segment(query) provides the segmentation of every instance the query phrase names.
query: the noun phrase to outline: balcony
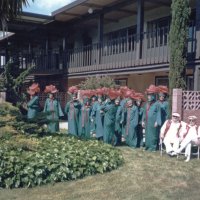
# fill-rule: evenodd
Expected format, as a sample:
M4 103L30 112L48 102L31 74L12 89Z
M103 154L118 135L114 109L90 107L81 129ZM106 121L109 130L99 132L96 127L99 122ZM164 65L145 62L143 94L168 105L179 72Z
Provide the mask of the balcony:
M30 53L22 54L18 56L20 68L24 69L34 64L36 67L34 71L35 74L61 74L67 72L71 75L80 73L84 74L96 73L104 71L119 71L133 69L142 69L142 67L150 67L153 65L159 65L168 64L170 58L169 54L168 37L169 30L168 27L164 27L154 32L145 32L139 37L136 35L131 35L113 40L107 41L102 42L104 43L98 43L69 50L63 52L53 51L43 52L45 51L38 51L31 54ZM195 38L190 38L188 41L188 61L195 61L196 39L196 35Z

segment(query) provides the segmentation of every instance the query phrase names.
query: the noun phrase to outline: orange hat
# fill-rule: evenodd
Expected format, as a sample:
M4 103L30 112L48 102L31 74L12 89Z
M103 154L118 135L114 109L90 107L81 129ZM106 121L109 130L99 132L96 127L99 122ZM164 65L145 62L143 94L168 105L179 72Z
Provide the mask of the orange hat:
M135 100L140 100L144 102L146 101L143 94L141 93L135 93L134 98L135 96Z
M116 99L118 96L118 94L116 90L112 89L110 89L108 93L108 95L112 101L113 100Z
M103 92L102 88L98 88L97 90L96 88L96 94L99 95L103 95L104 92Z
M161 93L168 94L168 88L166 86L160 85L158 87L158 92Z
M40 91L39 84L37 83L33 83L29 88L27 91L28 94L33 95L36 93L39 93Z
M52 85L48 85L47 87L46 85L44 92L47 93L52 93L53 94L58 92L57 88L55 87L57 86Z
M72 86L68 88L68 92L71 94L78 93L78 88L76 86Z
M124 97L127 98L131 97L132 93L133 94L131 90L130 89L128 90L124 93Z
M154 94L158 93L158 88L154 85L152 84L148 87L150 88L147 88L145 93L148 94Z

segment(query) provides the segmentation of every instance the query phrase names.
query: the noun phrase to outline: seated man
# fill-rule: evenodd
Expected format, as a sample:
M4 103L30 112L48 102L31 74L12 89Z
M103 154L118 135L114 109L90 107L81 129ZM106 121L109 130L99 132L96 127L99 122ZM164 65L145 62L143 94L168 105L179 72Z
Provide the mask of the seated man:
M161 126L160 136L161 142L163 141L165 145L167 154L168 154L171 156L175 156L176 154L176 152L179 147L180 142L181 134L184 129L185 125L183 121L182 123L180 119L180 114L176 113L173 113L172 115L172 119L166 120L162 127Z
M195 116L188 116L189 124L187 124L185 133L179 149L177 149L176 153L181 153L184 148L185 150L185 156L187 157L185 161L186 162L188 162L190 160L191 154L191 148L193 144L199 146L200 146L200 126L199 128L196 124L197 117Z

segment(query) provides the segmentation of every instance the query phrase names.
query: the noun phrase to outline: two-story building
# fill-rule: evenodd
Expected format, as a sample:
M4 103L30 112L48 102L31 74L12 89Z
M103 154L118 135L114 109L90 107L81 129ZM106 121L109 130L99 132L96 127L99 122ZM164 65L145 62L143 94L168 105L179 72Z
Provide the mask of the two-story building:
M43 87L47 84L56 84L60 91L65 91L68 87L79 83L89 76L97 76L108 75L114 78L116 83L129 86L137 91L143 92L149 84L168 84L169 62L170 58L169 49L169 36L171 4L171 0L78 0L53 12L51 17L37 14L25 13L20 17L8 23L8 31L11 32L4 37L0 36L0 68L8 59L17 59L19 62L19 67L23 69L28 67L33 64L36 66L30 78L38 82ZM188 36L187 73L186 81L189 90L200 90L200 1L196 0L190 0L191 12Z

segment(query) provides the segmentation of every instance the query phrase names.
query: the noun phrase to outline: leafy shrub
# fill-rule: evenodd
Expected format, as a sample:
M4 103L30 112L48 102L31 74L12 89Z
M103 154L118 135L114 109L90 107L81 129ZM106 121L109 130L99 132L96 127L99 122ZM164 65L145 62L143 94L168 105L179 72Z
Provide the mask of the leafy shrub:
M39 138L27 136L21 136L18 139L18 145L13 145L17 142L13 140L12 141L0 140L0 187L7 188L30 187L49 183L53 183L68 180L72 180L97 173L101 173L115 169L123 163L123 158L119 150L111 146L94 140L86 141L82 141L74 137L63 135L57 135L53 136L47 136ZM30 148L24 148L23 142L29 140Z
M117 86L116 85L114 81L111 77L107 76L103 76L101 77L88 77L85 81L81 82L78 86L79 88L84 90L85 89L95 89L105 87L109 88L113 88Z
M37 117L36 118L31 120L27 120L26 116L23 116L18 108L9 103L5 102L6 103L2 103L0 107L0 138L9 137L10 135L21 134L31 134L42 135L47 133L47 131L44 127L44 124L48 123L48 121L46 118L46 113L38 113Z

